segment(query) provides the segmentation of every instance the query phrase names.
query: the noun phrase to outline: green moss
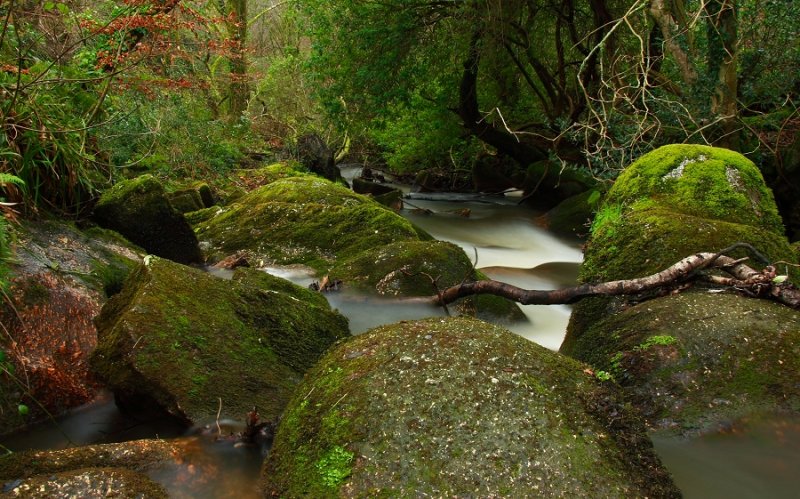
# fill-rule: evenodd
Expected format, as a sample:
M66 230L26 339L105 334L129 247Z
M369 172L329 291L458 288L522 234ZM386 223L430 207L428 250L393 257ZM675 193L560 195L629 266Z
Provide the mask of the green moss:
M141 246L151 253L182 263L195 263L201 261L202 257L195 234L183 216L172 207L160 182L152 175L144 175L134 179L120 182L103 194L95 207L92 215L94 220L103 227L117 231L131 241Z
M354 453L347 450L340 446L334 446L327 452L322 457L316 464L317 471L321 477L322 482L331 489L335 489L339 487L351 473L351 465L354 455Z
M794 256L785 237L770 230L755 226L688 215L659 206L628 211L618 216L609 215L599 220L585 251L585 259L580 271L580 278L584 281L599 281L639 277L659 272L683 258L698 252L715 252L738 242L748 242L773 261L785 260L793 261ZM616 214L615 204L600 213ZM730 256L747 256L741 250Z
M712 218L763 227L767 230L782 233L783 227L771 192L766 186L760 172L753 163L740 154L725 149L685 144L664 146L643 156L627 168L618 178L606 197L605 204L630 207L642 199L654 199L661 205L672 210L699 217Z

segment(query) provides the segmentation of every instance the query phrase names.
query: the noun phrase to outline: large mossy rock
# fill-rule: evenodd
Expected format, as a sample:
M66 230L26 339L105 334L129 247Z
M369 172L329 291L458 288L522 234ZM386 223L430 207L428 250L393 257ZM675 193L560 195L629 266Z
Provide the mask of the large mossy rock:
M612 374L652 426L684 432L702 432L716 429L742 417L779 410L800 412L800 313L780 304L728 294L714 294L706 292L688 292L645 302L608 317L591 326L577 341L573 348L585 361Z
M104 192L93 211L93 219L101 226L118 232L150 253L181 263L193 263L200 262L202 258L197 239L191 227L182 215L173 208L160 182L152 175L144 175L131 180L120 182L110 189Z
M301 176L280 179L252 191L209 221L198 224L196 228L199 238L210 246L209 252L212 259L219 259L244 249L257 259L278 264L305 264L324 274L336 259L352 257L361 251L404 240L418 240L425 236L409 222L385 207L344 187L314 176Z
M169 497L167 491L161 486L146 476L134 471L122 468L87 468L45 475L40 475L11 483L4 490L3 497L19 497L49 499L54 497L75 498L97 498L108 497L111 492L115 498L126 499L137 499L142 498L165 499Z
M126 409L155 405L187 422L199 423L215 420L221 399L220 417L241 420L255 405L264 419L276 419L302 375L333 342L348 335L347 320L329 307L323 296L311 292L282 279L249 269L242 269L229 281L155 257L148 257L126 282L122 292L108 301L97 320L99 344L91 360L93 369L113 390L118 403Z
M794 312L786 310L773 326L755 327L757 319L775 314L775 304L715 294L656 298L633 307L623 299L590 298L575 305L561 352L619 374L629 394L655 425L660 421L682 432L720 422L728 414L771 404L761 389L740 380L749 376L750 363L748 352L720 344L744 345L750 342L777 342L788 348L790 339L774 337L782 320L787 320L790 328L785 333L796 336L797 324ZM675 145L663 147L642 157L625 170L608 193L594 221L579 278L583 283L635 278L653 274L694 253L719 251L737 242L748 242L772 261L797 261L787 241L772 197L756 167L744 157L730 151L705 146ZM642 347L670 338L675 340L661 371L653 366L648 356L661 350ZM735 411L716 410L714 399L738 403L748 399L753 405L740 404ZM756 364L781 366L772 350L764 349ZM779 373L764 373L776 386L775 403L786 386ZM725 380L702 375L704 367L712 366ZM741 314L739 326L727 319L750 309L753 315ZM730 256L749 256L740 249ZM732 396L737 388L743 390L738 397Z
M597 381L581 364L545 349L503 329L471 318L422 320L380 327L346 341L329 352L307 375L284 414L262 475L265 495L285 497L396 497L419 496L452 497L676 497L680 495L655 455L641 423L619 401L615 386Z

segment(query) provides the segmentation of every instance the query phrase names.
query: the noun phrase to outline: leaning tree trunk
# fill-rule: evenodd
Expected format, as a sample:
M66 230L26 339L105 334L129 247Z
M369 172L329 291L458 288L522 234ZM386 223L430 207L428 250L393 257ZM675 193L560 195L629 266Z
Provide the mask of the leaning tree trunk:
M459 89L459 105L457 111L462 120L464 125L475 137L515 160L523 167L548 158L547 151L534 145L527 144L511 133L500 130L482 116L479 109L478 98L478 76L480 60L480 51L479 47L482 35L481 30L476 30L471 39Z

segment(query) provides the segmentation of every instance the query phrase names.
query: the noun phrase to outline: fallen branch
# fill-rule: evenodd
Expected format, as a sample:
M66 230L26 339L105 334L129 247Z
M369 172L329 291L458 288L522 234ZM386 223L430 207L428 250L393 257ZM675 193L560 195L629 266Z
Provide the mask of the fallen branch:
M524 305L534 305L571 304L587 297L633 295L671 285L680 284L698 278L697 271L718 268L732 277L711 276L703 277L706 281L731 287L736 290L752 296L769 298L794 308L800 308L800 290L789 284L777 279L774 267L768 266L759 271L744 264L744 259L736 259L717 253L708 253L704 252L687 257L658 273L635 279L619 280L594 284L590 283L557 290L527 290L499 281L485 280L462 283L443 290L438 295L430 298L435 305L445 305L467 296L481 294L490 294L506 298Z

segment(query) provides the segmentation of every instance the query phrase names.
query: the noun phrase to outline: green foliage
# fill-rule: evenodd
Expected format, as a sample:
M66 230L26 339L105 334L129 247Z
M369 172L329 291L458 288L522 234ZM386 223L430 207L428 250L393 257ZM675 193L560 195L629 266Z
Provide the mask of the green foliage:
M677 342L677 340L674 336L668 335L656 335L648 338L643 342L635 348L635 350L642 351L646 350L654 346L666 346L671 345Z
M10 240L8 232L7 222L0 209L0 291L4 290L7 285L7 280L8 269L6 263L11 254L10 247ZM21 179L8 173L0 172L0 202L6 201L3 195L4 188L11 185L22 188L25 184ZM0 359L0 364L2 363L3 359Z
M603 381L611 381L614 379L611 373L610 373L606 371L600 370L595 372L595 376L598 380Z
M467 170L479 151L475 142L464 137L463 129L455 114L438 106L434 106L418 95L414 95L408 102L391 105L385 112L386 116L377 121L378 125L368 130L367 134L385 151L383 156L390 170L400 173L406 173L434 167L448 169L466 166Z

